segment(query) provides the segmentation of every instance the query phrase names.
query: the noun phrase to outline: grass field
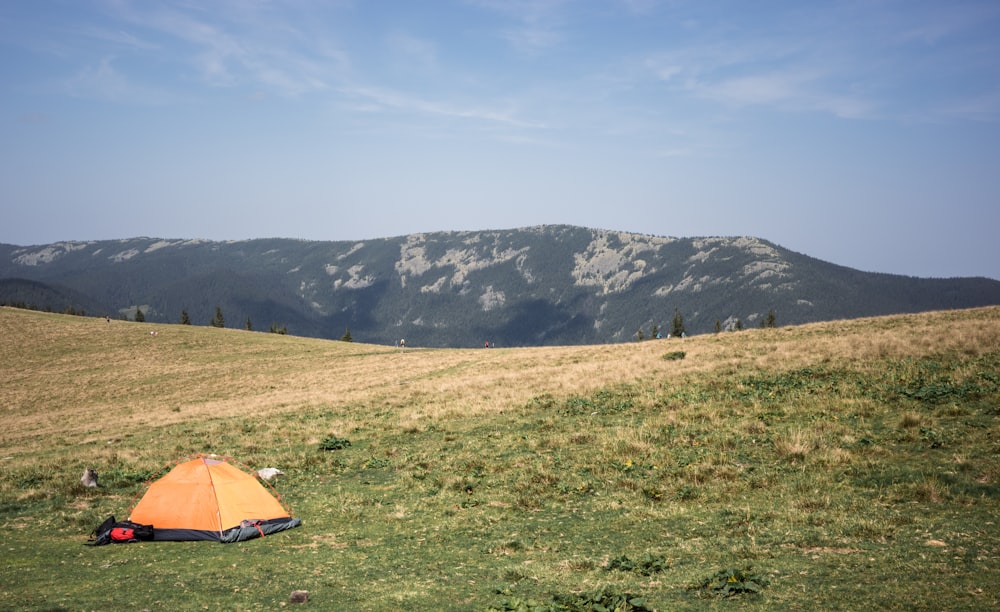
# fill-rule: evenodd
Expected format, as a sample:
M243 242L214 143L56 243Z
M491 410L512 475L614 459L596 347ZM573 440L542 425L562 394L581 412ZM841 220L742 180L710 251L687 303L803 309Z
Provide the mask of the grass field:
M338 610L591 610L596 603L611 609L999 609L1000 594L1000 308L927 313L613 345L466 350L387 347L202 327L129 323L0 308L0 394L5 425L0 434L0 609L269 610L287 606L291 590L309 590L308 608ZM200 452L226 455L254 468L275 466L287 473L274 484L303 527L238 544L154 542L93 548L82 545L106 515L123 518L146 481L173 460ZM85 466L100 472L102 488L86 489L78 482Z

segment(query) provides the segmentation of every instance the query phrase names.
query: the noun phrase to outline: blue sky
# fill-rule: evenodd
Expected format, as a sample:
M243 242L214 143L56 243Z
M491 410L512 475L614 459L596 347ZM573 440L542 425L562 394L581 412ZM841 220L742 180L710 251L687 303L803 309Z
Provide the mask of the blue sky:
M752 235L827 261L864 270L922 276L1000 276L1000 2L955 0L773 1L595 0L313 1L221 0L9 0L0 4L0 242L27 245L60 241L136 237L233 239L279 237L325 240L359 240L427 231L501 229L544 224L569 224L674 237Z

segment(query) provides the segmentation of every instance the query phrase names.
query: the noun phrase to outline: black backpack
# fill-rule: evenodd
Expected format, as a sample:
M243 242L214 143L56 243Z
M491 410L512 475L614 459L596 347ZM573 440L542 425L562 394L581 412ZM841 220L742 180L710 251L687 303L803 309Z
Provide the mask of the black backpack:
M91 533L89 540L85 543L89 546L99 546L114 543L128 543L154 539L154 529L152 525L144 525L128 521L116 521L115 516L110 516Z

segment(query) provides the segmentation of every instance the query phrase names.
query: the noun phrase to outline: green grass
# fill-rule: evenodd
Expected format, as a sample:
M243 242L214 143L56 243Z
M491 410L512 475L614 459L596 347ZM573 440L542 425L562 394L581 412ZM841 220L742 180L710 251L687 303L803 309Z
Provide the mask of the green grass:
M665 377L636 371L634 377L579 394L542 393L497 412L404 419L410 407L377 394L345 404L330 400L268 414L205 418L137 429L101 421L98 436L49 438L33 452L3 449L0 515L4 563L0 567L0 607L11 609L276 609L296 588L310 591L310 606L319 609L412 609L503 610L580 609L599 602L659 610L735 607L742 609L998 609L1000 599L1000 349L970 340L970 350L815 360L782 368L752 365ZM255 467L274 465L286 472L274 485L304 524L298 529L239 544L161 543L84 547L85 535L110 513L123 518L144 481L172 459L197 452L218 452ZM89 491L76 483L83 466L97 464L104 488ZM697 358L690 338L685 363ZM748 340L747 352L769 350ZM435 399L419 395L420 409ZM662 364L662 349L648 358Z

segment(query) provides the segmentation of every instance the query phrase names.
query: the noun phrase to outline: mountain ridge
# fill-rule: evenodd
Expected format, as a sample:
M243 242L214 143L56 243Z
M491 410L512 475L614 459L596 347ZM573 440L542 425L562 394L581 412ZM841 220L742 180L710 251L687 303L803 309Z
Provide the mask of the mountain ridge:
M0 245L0 279L18 278L59 286L85 296L108 311L89 314L132 317L141 308L147 321L177 322L185 310L194 324L207 324L219 306L229 327L242 327L248 318L256 330L278 325L297 335L339 338L349 329L353 339L386 344L405 337L409 346L482 346L485 340L498 346L616 342L651 336L653 324L666 333L676 312L681 314L689 334L756 325L773 311L779 325L887 314L1000 304L1000 281L980 277L936 279L860 271L812 258L759 238L747 236L678 238L562 225L543 225L505 230L427 232L355 241L321 241L287 238L232 240L137 238L56 243L30 246Z

